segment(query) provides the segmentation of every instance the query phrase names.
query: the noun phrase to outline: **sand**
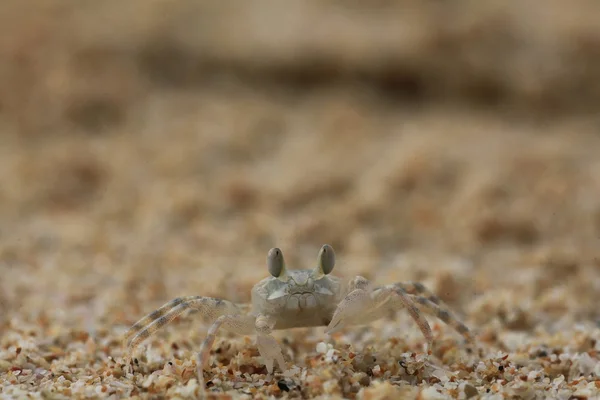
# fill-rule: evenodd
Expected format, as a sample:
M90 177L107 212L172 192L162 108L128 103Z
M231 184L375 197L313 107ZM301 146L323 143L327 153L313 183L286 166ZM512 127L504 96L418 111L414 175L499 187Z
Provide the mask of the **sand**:
M219 398L344 398L352 399L593 398L600 395L599 237L600 233L600 6L595 1L557 1L423 2L344 3L333 1L231 3L146 1L56 2L9 0L0 5L0 361L0 398L183 398L199 397L195 358L208 327L196 313L186 313L137 348L133 372L123 366L123 334L138 319L175 297L198 294L248 303L252 286L268 275L265 258L270 247L281 247L290 268L313 268L320 245L330 243L338 255L334 273L348 280L359 274L379 284L418 280L437 293L472 330L477 340L472 345L440 321L429 317L436 341L430 359L423 360L424 338L407 313L327 336L322 328L276 331L289 370L268 374L252 338L219 334L204 374L208 393Z

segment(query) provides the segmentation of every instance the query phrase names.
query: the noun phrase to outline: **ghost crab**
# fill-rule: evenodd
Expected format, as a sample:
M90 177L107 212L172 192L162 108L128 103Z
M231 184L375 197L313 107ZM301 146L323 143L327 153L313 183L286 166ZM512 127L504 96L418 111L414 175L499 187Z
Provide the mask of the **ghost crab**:
M402 309L406 309L420 329L427 342L427 354L430 354L433 341L432 331L423 313L435 316L453 328L471 342L472 337L468 328L454 316L442 303L440 299L420 283L396 283L374 288L367 279L357 275L346 287L337 276L330 275L336 262L333 248L327 244L322 246L318 254L317 263L315 269L287 270L282 251L276 247L269 251L267 257L268 270L271 276L262 280L253 287L251 295L251 305L240 305L221 299L199 296L177 297L141 319L130 328L126 334L127 348L126 361L130 363L133 350L144 340L188 309L197 309L212 324L197 356L197 371L199 383L204 387L203 370L209 360L210 352L219 329L242 335L256 335L257 346L269 373L273 372L274 361L283 372L286 367L280 346L271 334L273 330L306 327L326 326L326 333L330 334L348 326L367 324Z

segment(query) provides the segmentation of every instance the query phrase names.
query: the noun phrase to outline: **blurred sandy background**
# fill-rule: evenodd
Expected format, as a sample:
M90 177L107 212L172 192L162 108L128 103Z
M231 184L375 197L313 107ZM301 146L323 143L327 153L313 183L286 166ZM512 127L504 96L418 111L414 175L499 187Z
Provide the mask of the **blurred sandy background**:
M598 320L600 205L600 3L592 0L563 1L373 1L206 2L153 0L129 1L4 0L0 8L0 342L6 358L24 340L39 352L47 339L67 354L70 338L78 332L107 340L107 354L120 357L119 332L138 318L177 295L200 294L247 302L252 285L266 275L265 257L269 247L281 246L291 267L312 267L320 244L331 243L338 253L337 274L349 278L359 273L380 283L420 279L441 295L477 332L522 331L533 341L540 330ZM168 329L196 344L204 335L179 323ZM0 381L8 385L17 356L0 366ZM506 348L494 334L486 339L491 350ZM302 364L302 353L292 362Z

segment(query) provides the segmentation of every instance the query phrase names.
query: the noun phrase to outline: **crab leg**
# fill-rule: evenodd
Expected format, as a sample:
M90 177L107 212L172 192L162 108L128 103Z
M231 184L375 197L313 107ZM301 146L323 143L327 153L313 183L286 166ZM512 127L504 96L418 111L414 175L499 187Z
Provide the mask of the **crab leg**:
M287 370L280 346L277 342L271 335L272 330L274 326L274 322L266 316L261 314L257 317L250 315L225 315L218 317L209 329L207 335L197 356L197 372L198 380L202 388L204 388L203 369L208 363L210 352L216 338L217 332L221 329L240 335L250 335L254 333L257 335L257 345L259 352L263 358L269 374L273 372L274 361L276 361L282 371Z
M407 293L404 288L410 289L415 284L394 284L372 289L368 280L359 276L352 280L349 285L349 292L339 304L327 329L327 333L332 333L344 327L352 325L361 325L384 317L393 311L405 308L418 325L427 342L429 352L432 346L433 336L429 324L422 313L426 313L437 317L456 330L471 341L472 337L467 327L445 308L435 302L435 298L439 304L439 299L421 285L416 291L424 293L429 297L421 296Z
M205 319L211 322L223 315L234 315L241 314L242 310L232 302L209 297L195 296L187 296L173 299L161 307L141 319L128 330L125 336L127 350L126 359L126 363L130 362L133 352L138 345L157 331L172 321L178 316L188 309L197 309Z

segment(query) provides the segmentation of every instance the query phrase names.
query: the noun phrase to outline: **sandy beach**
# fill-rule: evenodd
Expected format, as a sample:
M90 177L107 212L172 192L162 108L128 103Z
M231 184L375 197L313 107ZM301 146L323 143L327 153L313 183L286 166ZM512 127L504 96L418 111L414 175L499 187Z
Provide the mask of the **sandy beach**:
M268 374L253 337L218 334L204 376L207 394L222 399L312 398L329 399L591 399L600 397L600 17L600 3L593 1L541 1L371 2L305 1L209 2L149 0L87 2L6 0L0 7L0 399L192 399L202 393L195 375L196 357L209 327L194 311L186 312L136 348L133 372L123 366L124 334L133 323L175 297L201 295L247 304L253 285L269 275L265 259L270 247L282 248L289 268L314 268L321 244L332 244L338 259L333 273L348 281L360 274L378 285L414 281L429 287L471 329L476 341L470 344L440 320L427 316L435 338L431 357L424 361L425 339L407 312L326 336L323 327L274 331L288 369Z

